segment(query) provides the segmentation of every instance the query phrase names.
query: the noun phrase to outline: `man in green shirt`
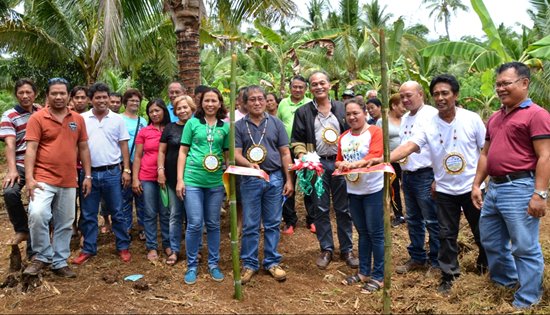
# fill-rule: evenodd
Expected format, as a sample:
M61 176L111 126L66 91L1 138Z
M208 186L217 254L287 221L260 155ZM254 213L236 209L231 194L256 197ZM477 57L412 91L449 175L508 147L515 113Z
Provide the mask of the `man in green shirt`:
M304 96L307 89L307 80L298 74L291 79L289 86L291 95L280 102L278 110L277 116L283 123L290 140L291 136L295 110L312 100ZM282 232L283 234L292 235L296 226L298 218L295 209L295 197L293 195L284 201L283 210L283 218L285 225ZM304 204L307 211L306 222L308 228L313 233L315 233L315 226L313 223L313 209L311 200L309 196L304 195ZM296 178L294 178L294 183L296 183Z

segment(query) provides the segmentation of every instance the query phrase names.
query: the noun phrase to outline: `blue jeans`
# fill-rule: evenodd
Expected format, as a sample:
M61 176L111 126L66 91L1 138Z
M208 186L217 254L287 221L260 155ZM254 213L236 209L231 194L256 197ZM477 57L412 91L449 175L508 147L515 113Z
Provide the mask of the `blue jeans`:
M164 249L170 248L170 238L169 234L170 218L170 212L169 208L163 206L160 196L160 187L156 181L144 181L141 182L143 188L144 210L145 210L144 217L144 228L146 239L146 243L145 243L147 250L155 250L158 248L157 237L157 217L160 225L162 245Z
M533 194L534 188L534 178L524 178L500 184L496 184L491 181L483 204L479 223L482 243L486 251L491 279L498 284L508 287L512 287L519 281L520 286L514 296L513 306L521 308L535 304L541 299L544 265L544 261L539 240L539 218L532 217L527 212L528 204Z
M132 189L131 184L126 188L122 188L122 210L125 220L125 224L128 231L132 228L133 220L133 207L135 202L135 204L137 219L138 226L143 227L144 225L144 204L143 195L144 194L140 195L133 193Z
M318 207L315 211L315 221L316 233L320 246L321 251L329 251L334 252L334 243L333 239L330 215L330 202L332 198L333 208L335 213L338 239L339 241L340 253L344 254L352 251L352 231L353 225L348 205L347 187L344 176L331 176L335 168L335 161L322 158L320 161L325 171L322 177L322 181L325 192L319 199L313 190L312 195L313 203Z
M72 224L74 223L76 190L75 188L64 188L50 185L41 182L40 185L45 189L34 189L34 199L29 201L28 212L30 235L32 239L32 249L36 254L35 258L39 261L46 263L52 263L52 269L58 269L67 266L67 260L70 254L70 242L72 234ZM50 242L50 221L53 225L53 237Z
M359 235L358 245L359 265L359 274L366 276L371 276L374 280L383 281L384 273L384 224L383 219L384 215L383 208L383 191L381 190L371 194L362 195L348 194L349 198L349 204L353 222Z
M92 171L92 186L90 194L82 201L80 228L84 238L82 252L93 255L97 254L98 216L99 206L101 199L105 200L107 206L111 212L112 228L116 238L116 248L118 251L128 249L130 244L130 240L124 217L121 209L122 205L121 171L118 167L113 169L104 171Z
M270 174L270 183L260 178L249 176L242 176L241 181L241 192L243 212L241 258L243 262L243 266L255 271L259 269L258 253L260 234L260 226L262 221L264 228L264 254L263 267L267 270L273 266L280 263L282 257L277 251L280 235L280 226L282 214L282 207L283 175L281 171L277 171Z
M209 269L218 267L220 242L220 211L225 192L223 186L211 188L205 188L186 185L185 191L186 195L184 200L187 219L186 240L186 252L188 269L196 269L198 265L198 261L197 256L202 239L203 227L203 222L205 223L207 232L208 260L208 265Z
M402 187L404 192L406 207L406 219L408 227L409 237L411 242L408 248L409 255L413 261L420 262L427 262L426 250L424 249L425 237L425 231L427 228L429 235L429 260L432 266L438 266L438 253L440 244L439 239L439 226L437 216L436 204L431 195L431 185L434 180L433 169L422 169L416 172L403 172L403 176Z
M176 193L174 189L167 185L167 188L169 196L169 237L170 247L172 251L179 253L181 249L182 229L183 223L183 219L185 215L185 209L183 201L177 197Z

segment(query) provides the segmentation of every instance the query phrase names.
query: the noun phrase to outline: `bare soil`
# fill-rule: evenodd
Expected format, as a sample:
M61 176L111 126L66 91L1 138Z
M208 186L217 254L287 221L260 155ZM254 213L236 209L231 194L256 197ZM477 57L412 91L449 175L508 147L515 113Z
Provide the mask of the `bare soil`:
M336 257L326 270L319 270L314 263L320 249L316 237L303 226L304 208L299 204L300 225L293 236L282 235L279 249L283 256L282 266L287 272L287 280L281 283L274 281L266 272L261 272L248 284L243 286L244 298L241 302L234 299L228 215L223 218L220 266L226 276L224 282L218 283L209 278L204 261L200 266L198 280L195 285L190 286L183 283L185 268L184 259L171 268L164 263L165 257L155 265L147 261L145 247L135 234L131 249L133 256L132 263L126 264L120 261L115 251L113 234L100 235L98 255L82 266L71 266L79 276L75 279L62 279L47 271L33 282L22 285L20 273L10 273L8 269L11 247L5 246L0 247L0 279L5 285L0 291L0 313L309 313L382 313L382 291L372 294L361 294L359 286L345 286L340 283L345 276L354 272ZM393 313L424 313L428 314L457 313L509 313L515 310L509 305L513 299L513 291L493 286L487 275L479 276L473 272L477 250L464 219L459 239L461 249L460 260L463 274L456 282L449 296L438 295L436 290L439 282L439 273L432 270L401 275L393 274L390 293ZM541 303L528 312L550 313L550 277L548 265L550 258L550 220L548 214L541 222L541 241L546 263L544 282L545 292ZM408 239L406 225L392 229L392 267L408 259L407 251ZM0 244L5 244L13 232L5 211L0 217ZM137 282L124 281L125 276L143 273L143 279ZM73 239L70 258L76 257L79 251L78 239ZM19 247L24 254L24 244Z

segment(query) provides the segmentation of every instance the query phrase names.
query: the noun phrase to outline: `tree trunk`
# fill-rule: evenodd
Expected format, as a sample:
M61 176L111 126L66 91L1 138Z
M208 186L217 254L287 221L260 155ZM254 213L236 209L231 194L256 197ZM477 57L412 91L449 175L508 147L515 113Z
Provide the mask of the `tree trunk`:
M200 85L201 81L200 66L200 44L199 37L200 21L204 6L201 0L165 0L165 9L170 15L175 28L176 37L176 54L178 65L178 77L184 84L188 95L194 95L194 90L196 86Z

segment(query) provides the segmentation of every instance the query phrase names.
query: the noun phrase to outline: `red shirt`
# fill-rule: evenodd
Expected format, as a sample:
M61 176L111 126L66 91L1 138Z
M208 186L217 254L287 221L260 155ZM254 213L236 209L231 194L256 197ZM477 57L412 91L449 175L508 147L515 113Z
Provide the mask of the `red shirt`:
M27 142L31 141L38 142L38 148L36 154L36 159L34 169L34 177L36 181L59 187L68 188L78 187L77 182L77 172L76 165L78 149L77 147L78 143L88 140L86 128L84 120L80 115L73 111L68 111L61 124L51 116L49 109L43 109L30 116L27 124L26 139Z
M143 145L143 155L142 155L138 179L140 180L151 181L156 181L158 176L157 163L158 154L160 139L163 132L152 126L152 124L140 130L136 138L135 143Z
M532 141L537 139L550 138L550 113L543 108L535 104L529 99L528 99L510 113L506 114L504 107L490 117L487 126L486 141L490 141L490 145L487 157L487 171L490 176L501 176L520 171L534 171L536 168L537 158L534 150Z

